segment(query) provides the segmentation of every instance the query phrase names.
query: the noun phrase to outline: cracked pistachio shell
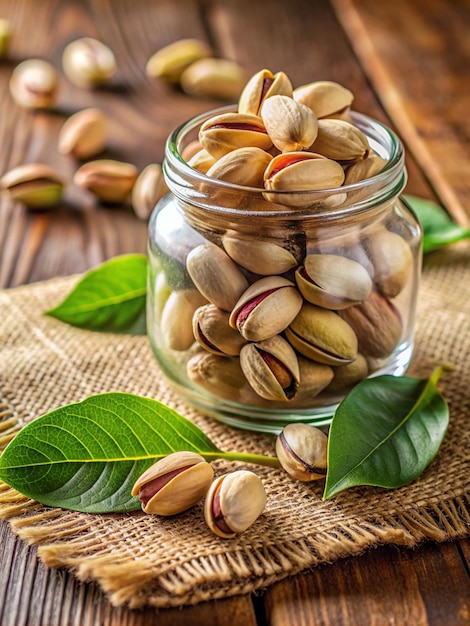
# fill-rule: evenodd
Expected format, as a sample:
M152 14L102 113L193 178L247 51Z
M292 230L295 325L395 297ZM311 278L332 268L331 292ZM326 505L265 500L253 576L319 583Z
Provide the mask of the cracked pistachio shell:
M240 297L234 306L230 316L230 324L233 328L237 328L241 335L250 341L260 341L281 333L288 326L298 313L302 305L302 298L292 282L282 276L269 276L260 279L249 286Z
M291 423L286 426L278 436L276 440L276 454L284 470L292 477L303 482L307 482L320 479L325 477L327 468L327 451L328 439L326 434L318 428L307 424L297 423Z
M284 273L297 266L297 262L293 254L288 250L279 244L264 240L244 239L242 236L235 233L227 233L223 238L223 245L226 251L229 255L237 264L254 273L264 276L271 276Z
M332 391L340 391L352 386L359 382L367 377L369 373L369 369L367 361L363 355L359 353L354 361L348 364L334 368L334 377L329 385L328 389Z
M366 158L370 148L368 142L366 135L358 128L349 122L338 119L322 119L318 121L318 135L309 149L331 159L338 161L354 161Z
M35 108L47 109L53 107L56 99L57 83L57 74L55 68L47 61L40 59L29 59L22 62L15 67L11 76L9 85L11 95L16 104L21 107L34 109Z
M309 303L305 302L297 316L285 331L286 337L293 347L304 356L318 362L330 365L341 365L351 362L356 358L358 349L358 341L355 333L351 326L335 312L315 306Z
M93 108L90 108L79 111L66 120L59 133L58 140L58 151L62 154L72 154L76 159L84 160L94 156L103 151L106 145L108 134L108 122L106 117L99 109Z
M206 243L198 246L189 253L186 260L187 270L196 287L205 298L222 310L231 311L242 294L248 288L248 282L237 266L224 251L213 243Z
M214 480L205 499L204 514L207 525L218 536L224 538L232 538L237 534L245 531L255 522L264 510L267 498L265 490L261 480L256 474L247 470L240 470L220 476Z
M333 189L341 186L344 180L344 171L340 164L319 154L301 151L281 154L273 158L269 164L264 174L266 190L300 192L304 193L274 194L265 193L266 199L296 207L307 207L312 205L315 199L309 191Z
M354 330L358 338L361 353L367 356L379 358L389 355L398 344L401 336L402 326L400 315L395 306L385 297L378 292L374 290L365 301L342 311L342 315Z
M215 396L239 402L244 402L253 392L249 386L240 366L240 362L238 358L222 356L201 350L192 356L187 362L186 369L189 378L193 382Z
M138 176L137 168L132 164L113 160L103 159L88 162L83 165L75 172L74 179L74 183L78 186L88 190L97 196L101 200L105 202L116 203L122 203L127 199L131 191Z
M325 308L335 310L340 310L364 300L368 297L372 288L372 282L366 269L358 262L342 256L330 254L308 254L304 260L304 265L296 269L296 281L299 289L305 299L312 303Z
M50 207L57 205L62 198L65 181L54 169L47 165L38 163L22 164L16 167L4 174L0 181L0 185L8 194L13 199L21 202L30 209L38 209Z
M187 161L190 166L203 174L207 174L208 170L216 163L216 160L206 149L202 148L197 152Z
M214 473L210 464L200 455L193 452L180 451L172 453L158 461L142 474L135 484L132 490L132 495L137 496L142 503L142 508L146 513L167 516L178 514L195 505L207 492L212 482Z
M267 132L274 145L282 152L294 152L306 149L313 144L317 136L318 128L316 116L308 107L295 101L290 97L282 95L275 95L264 101L260 114Z
M293 89L291 83L285 72L280 72L273 74L269 69L262 69L251 77L245 86L240 96L238 107L238 112L259 115L261 107L266 99L275 95L284 95L292 98Z
M311 407L314 400L332 381L334 376L334 369L338 369L325 364L318 363L304 357L298 356L299 369L300 375L300 381L295 399L291 402L293 407L306 408Z
M225 181L229 183L251 187L264 187L264 173L268 165L272 159L272 156L264 150L254 147L245 147L233 150L223 156L214 163L206 173L210 177Z
M340 84L332 81L316 81L314 82L300 86L294 90L293 95L294 100L307 106L313 111L318 118L328 117L336 114L351 106L354 96L352 92Z
M348 166L346 171L344 184L347 185L353 184L372 177L381 172L387 163L387 161L379 156L374 154L369 154L366 158L355 162Z
M180 83L182 88L188 95L208 97L231 101L237 101L244 86L246 81L246 75L245 71L238 63L226 59L212 58L204 58L194 62L185 69L180 77Z
M146 166L139 175L132 189L131 196L131 203L135 213L139 218L144 220L149 217L159 200L169 191L164 178L161 165L157 163L153 163Z
M184 289L171 292L164 305L161 316L161 334L164 342L167 347L173 350L182 351L189 349L194 341L194 336L192 330L192 319L196 309L206 303L205 299L201 295L196 289Z
M295 398L300 378L299 367L297 357L293 349L285 339L278 335L258 342L245 345L240 352L240 364L247 381L258 395L268 400L281 401L287 401Z
M242 147L257 147L267 151L271 148L272 142L266 131L262 120L259 116L237 113L224 113L210 118L203 123L199 132L199 140L201 144L214 158L218 159L234 149Z
M174 42L160 49L149 58L146 65L146 74L151 78L160 78L170 83L178 83L184 70L193 63L201 59L212 56L212 49L206 42L192 38L186 38Z
M212 304L207 304L197 309L194 314L192 322L194 337L203 348L209 352L223 356L238 356L241 349L247 342L240 334L237 330L233 329L229 324L229 313L220 309Z
M366 248L375 270L374 277L374 282L381 293L385 296L392 298L398 295L404 288L411 274L413 267L413 256L410 248L407 242L398 234L383 229L376 233L370 236L366 244Z
M116 71L116 61L112 50L106 45L97 39L88 37L84 37L76 40L68 44L64 50L62 58L62 64L64 72L67 77L75 86L87 88L107 83L114 75Z

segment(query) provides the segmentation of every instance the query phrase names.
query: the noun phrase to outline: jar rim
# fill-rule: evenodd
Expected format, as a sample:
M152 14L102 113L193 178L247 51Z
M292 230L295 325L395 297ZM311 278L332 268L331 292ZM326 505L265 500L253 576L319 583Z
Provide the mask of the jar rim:
M366 134L372 149L388 162L378 174L354 183L329 189L301 190L269 190L232 183L208 176L190 166L182 157L183 143L186 138L208 119L216 115L236 111L236 105L232 104L206 111L193 117L176 127L167 139L163 167L163 171L170 190L183 200L190 200L173 188L172 181L178 186L188 189L191 185L191 181L200 185L209 185L215 190L220 189L262 197L266 191L284 207L284 211L276 210L248 211L253 215L275 215L304 216L312 213L316 200L341 194L361 191L363 200L338 209L331 207L324 211L328 215L359 212L370 208L370 193L376 198L375 206L402 192L406 182L406 173L404 161L404 147L398 136L385 124L365 114L351 110L350 115L353 123ZM313 199L310 206L305 209L289 206L288 202L281 200L294 194ZM207 206L196 201L198 205L211 210L236 214L248 212L234 207ZM319 216L323 213L315 209L315 215Z

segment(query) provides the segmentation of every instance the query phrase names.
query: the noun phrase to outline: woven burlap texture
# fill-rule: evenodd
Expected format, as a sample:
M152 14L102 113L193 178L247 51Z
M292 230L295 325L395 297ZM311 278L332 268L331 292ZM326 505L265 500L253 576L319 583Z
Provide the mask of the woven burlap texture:
M265 512L247 532L232 540L220 540L206 527L200 505L177 517L167 518L138 514L92 515L45 507L27 499L5 485L0 486L0 514L23 540L38 546L38 555L47 565L70 568L80 580L97 580L114 605L171 607L251 592L309 567L358 554L371 547L386 543L412 546L424 540L441 541L470 534L470 501L467 493L470 482L470 372L469 345L470 259L467 247L457 248L429 256L424 270L417 314L416 347L410 374L427 377L438 363L451 362L456 371L446 374L439 386L450 404L450 427L437 457L414 484L395 490L357 488L346 491L329 501L321 502L323 482L304 484L292 480L280 470L256 468L266 487L268 498ZM198 424L221 449L273 453L275 444L271 437L234 430L204 416L187 406L170 391L153 357L146 338L97 333L76 329L44 315L44 311L61 301L78 279L76 275L0 292L0 450L24 424L54 408L99 393L116 390L158 398ZM227 471L236 465L220 461L215 464L216 473Z

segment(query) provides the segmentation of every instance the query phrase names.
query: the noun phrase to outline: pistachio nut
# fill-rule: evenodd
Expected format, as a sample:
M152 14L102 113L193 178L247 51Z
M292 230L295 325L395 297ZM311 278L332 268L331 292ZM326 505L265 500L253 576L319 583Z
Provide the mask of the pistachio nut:
M262 149L254 147L243 147L231 151L220 158L210 167L206 174L210 177L225 181L229 183L251 187L264 187L264 172L269 163L273 159L271 155Z
M353 102L354 96L352 92L340 84L332 81L317 81L300 86L294 90L293 95L294 100L307 106L314 112L317 118L323 118L335 115L349 108Z
M355 162L348 166L346 170L344 184L347 185L353 184L372 177L381 172L387 163L386 160L375 154L370 153L366 158Z
M4 58L7 54L10 40L11 32L10 24L9 20L4 18L0 18L0 58Z
M154 280L154 285L153 298L149 298L149 306L152 302L152 308L151 315L156 323L160 324L164 307L168 299L172 292L172 289L168 282L167 277L164 270L160 270ZM151 324L150 318L147 323Z
M300 377L298 362L295 352L285 339L278 335L255 343L249 343L242 348L240 354L240 364L243 372L249 384L259 396L268 400L286 401L291 400L295 397L299 383Z
M36 209L51 207L56 205L60 202L65 184L65 180L50 166L38 163L19 165L3 175L0 181L0 185L8 194L13 199L21 202L29 208Z
M180 77L180 83L183 90L189 95L216 98L230 101L234 101L238 99L246 81L246 74L244 69L236 62L224 59L209 58L205 58L194 62L184 70Z
M317 120L311 109L287 96L281 95L274 95L264 101L260 114L267 132L274 145L282 152L296 152L309 148L314 142L317 136L318 129Z
M328 390L333 391L343 391L359 382L367 377L369 373L369 367L366 359L363 355L359 353L354 361L348 364L337 367L334 368L334 377L328 387Z
M231 311L241 295L248 286L248 282L237 266L224 251L213 243L207 242L196 247L187 255L186 264L187 270L196 287L205 298L222 310Z
M311 151L316 152L330 159L343 162L347 162L365 159L370 149L366 135L358 128L351 123L344 120L336 119L322 119L318 121L318 136L310 147Z
M137 178L138 174L137 168L133 164L121 162L114 160L102 159L87 162L76 171L73 179L75 184L90 191L104 202L115 203L122 203L127 199Z
M212 56L212 49L207 43L197 39L191 38L186 38L174 42L162 48L153 54L148 60L146 67L146 74L151 78L161 78L170 83L178 83L184 70L193 63L201 59Z
M282 276L269 276L260 279L250 285L242 294L234 306L230 316L230 325L238 330L243 337L250 341L260 341L281 333L292 321L301 309L302 303L302 298L292 282Z
M331 254L310 254L305 257L303 266L296 269L296 280L298 287L305 299L314 304L329 309L340 310L366 299L371 291L372 287L372 282L366 269L358 262L342 256Z
M334 376L334 371L337 369L325 364L315 362L302 356L298 356L299 369L300 375L300 381L295 398L291 403L291 407L302 408L307 408L311 407L314 400L332 381Z
M34 109L34 108L45 109L53 107L56 99L57 83L57 73L53 66L47 61L40 59L30 59L22 62L16 66L12 73L9 84L11 95L16 104L22 107Z
M217 535L223 538L232 538L238 533L244 532L256 521L263 511L267 500L265 490L261 480L256 474L247 470L239 470L234 472L220 476L213 482L206 496L204 507L204 514L207 525Z
M413 267L413 256L410 248L407 242L399 235L384 228L377 233L371 234L366 243L366 247L372 263L375 269L374 277L374 281L378 289L384 296L392 298L398 295L404 288L411 274Z
M321 430L311 425L300 423L293 423L286 425L276 440L276 454L284 470L292 477L303 482L307 482L324 478L327 470L327 454L328 436Z
M272 142L267 133L261 118L259 116L237 113L224 113L210 118L202 124L199 133L199 140L202 146L216 159L237 148L244 147L257 147L267 151L271 148Z
M193 332L195 338L202 347L209 352L224 356L238 356L242 347L248 342L242 337L238 331L232 328L229 324L229 313L220 309L212 304L207 304L197 309L194 313L192 321Z
M183 159L187 162L197 153L202 149L202 147L198 139L191 141L185 146L181 149L181 155Z
M143 473L133 486L132 495L138 497L142 504L142 508L145 513L169 516L180 513L195 505L207 492L213 480L214 473L210 464L199 454L187 451L179 451L170 454L158 461Z
M80 111L71 116L63 125L59 133L58 142L58 151L62 154L70 154L79 160L83 160L93 157L103 151L106 145L108 133L108 122L106 117L99 109L93 108L89 108Z
M394 305L385 297L378 292L374 290L365 301L342 311L342 316L353 328L358 338L360 350L365 356L380 358L389 355L398 344L401 336L402 326L400 314Z
M168 192L168 188L164 179L161 165L157 163L153 163L146 166L138 176L131 192L131 203L135 213L139 218L145 220L149 217L159 200Z
M283 246L271 241L244 238L239 234L230 230L224 235L222 240L224 248L228 254L237 264L254 273L263 276L272 276L285 273L297 266L297 260L292 253Z
M203 148L196 153L188 160L188 165L200 172L206 174L211 167L216 163L216 159L205 149Z
M161 318L161 332L163 341L166 346L172 350L183 351L188 349L194 343L194 336L192 330L192 319L196 309L206 303L204 299L198 291L194 289L174 290L167 299L163 308Z
M65 47L62 58L62 64L64 72L70 82L79 87L83 87L88 88L107 83L114 75L116 71L116 63L114 54L110 48L99 40L89 37L85 37L73 41Z
M240 360L237 358L222 356L200 350L187 361L186 369L189 379L210 393L217 397L244 403L251 403L251 396L255 396L244 375L240 366Z
M281 154L273 158L266 169L264 176L266 189L277 191L295 191L300 193L274 194L265 193L266 199L300 208L311 206L314 202L311 191L336 188L342 185L344 178L344 172L340 164L319 154L306 151L300 151Z
M269 69L262 69L254 75L250 79L245 86L240 96L238 107L238 113L244 113L258 115L265 100L274 95L284 95L292 98L293 89L291 83L285 72L280 72L273 74Z
M318 362L330 365L342 365L352 361L357 357L358 342L355 332L348 323L335 312L315 306L305 301L300 311L285 332L286 337L293 347L304 356Z

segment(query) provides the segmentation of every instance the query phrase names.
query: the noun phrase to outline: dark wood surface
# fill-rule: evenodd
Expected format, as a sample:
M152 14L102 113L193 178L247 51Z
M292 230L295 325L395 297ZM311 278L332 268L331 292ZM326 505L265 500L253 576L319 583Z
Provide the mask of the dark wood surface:
M287 71L295 86L316 79L336 80L348 86L356 95L355 107L396 127L408 149L409 193L439 199L461 223L470 217L468 84L470 11L469 0L394 0L393 4L384 0L269 0L88 0L0 0L0 16L10 19L13 32L9 56L0 62L0 174L23 162L42 161L57 167L70 182L76 163L56 153L57 131L69 113L94 104L106 111L112 124L107 155L135 163L139 168L162 159L165 139L172 128L194 114L219 104L212 100L191 98L171 88L147 81L144 70L149 55L166 44L189 35L210 41L218 55L239 61L250 74L263 67ZM0 524L0 626L136 626L156 624L351 626L462 626L470 623L470 542L428 543L412 551L388 546L287 579L259 594L164 611L135 611L112 607L95 584L80 584L69 572L45 568L37 559L35 550L17 540L5 522ZM0 204L0 287L11 287L57 276L83 271L119 253L146 251L146 223L137 219L128 207L104 208L70 185L63 204L55 210L32 213L2 197ZM53 112L31 112L18 109L9 96L8 79L18 61L36 56L48 59L60 70L61 54L67 42L84 35L95 36L113 47L120 70L109 88L91 92L71 86L61 74L58 108Z

